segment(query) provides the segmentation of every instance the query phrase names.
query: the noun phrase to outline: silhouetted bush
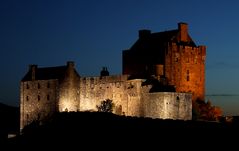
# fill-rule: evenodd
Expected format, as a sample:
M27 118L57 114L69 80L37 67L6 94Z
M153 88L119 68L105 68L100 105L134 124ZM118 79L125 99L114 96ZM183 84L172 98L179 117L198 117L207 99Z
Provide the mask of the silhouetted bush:
M97 105L96 107L99 112L108 112L112 113L113 111L113 109L114 105L112 101L113 100L107 99L103 101L102 101L100 105L99 106Z
M215 121L219 121L222 115L222 111L220 107L214 106L213 106L209 100L206 102L203 100L195 100L197 101L193 102L193 107L192 112L193 120L202 120Z

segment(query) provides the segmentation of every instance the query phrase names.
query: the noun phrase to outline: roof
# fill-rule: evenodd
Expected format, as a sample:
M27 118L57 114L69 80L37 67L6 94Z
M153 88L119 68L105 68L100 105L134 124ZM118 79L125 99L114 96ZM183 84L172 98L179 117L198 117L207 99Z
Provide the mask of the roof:
M65 75L67 68L67 66L60 66L56 67L52 67L40 68L36 68L35 75L35 80L41 80L58 79L63 79ZM30 69L24 77L23 77L22 81L31 81L31 78L32 74Z
M189 35L188 36L189 41L184 43L178 40L179 32L179 31L177 28L176 30L172 30L161 32L154 33L150 33L144 36L145 37L140 37L134 44L130 49L130 50L135 51L144 50L146 49L147 51L152 50L150 51L157 49L155 50L159 50L159 48L163 48L170 42L174 42L180 45L195 46L196 46L195 44Z

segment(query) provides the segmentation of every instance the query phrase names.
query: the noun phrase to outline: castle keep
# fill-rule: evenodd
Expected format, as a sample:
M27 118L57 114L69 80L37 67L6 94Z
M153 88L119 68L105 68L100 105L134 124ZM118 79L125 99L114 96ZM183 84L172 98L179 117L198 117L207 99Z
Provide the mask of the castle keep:
M143 30L139 31L139 38L132 47L128 50L123 51L123 75L110 75L106 67L104 67L99 76L93 77L81 77L76 71L74 62L67 62L66 66L48 67L39 67L36 65L30 65L29 70L22 79L20 85L20 110L21 114L20 121L20 126L21 130L27 125L36 120L43 122L51 117L56 112L75 111L97 111L96 106L100 104L103 100L109 99L113 101L114 105L113 113L120 115L157 118L168 119L175 119L190 120L192 117L192 101L199 99L204 99L205 83L204 71L205 53L206 51L205 46L196 46L187 31L187 24L183 23L178 23L178 29L174 30L156 33L152 33L148 30Z
M192 93L193 101L200 100L204 100L205 90L205 68L206 46L197 46L189 35L188 32L188 25L185 23L178 23L178 29L162 32L157 33L153 33L149 30L140 30L138 39L130 49L123 51L123 74L127 74L142 78L154 75L157 79L165 81L167 85L173 85L177 92L188 92Z

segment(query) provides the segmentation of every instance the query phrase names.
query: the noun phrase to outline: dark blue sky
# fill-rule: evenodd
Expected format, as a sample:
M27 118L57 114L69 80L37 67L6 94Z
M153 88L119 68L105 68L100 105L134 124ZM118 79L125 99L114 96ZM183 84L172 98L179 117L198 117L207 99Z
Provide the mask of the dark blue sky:
M1 67L0 73L1 77L0 82L0 102L15 106L19 106L19 87L21 79L27 71L29 64L36 64L41 67L52 66L65 65L68 60L75 61L79 75L86 76L98 75L102 66L107 66L111 74L121 74L121 67L122 62L121 58L122 50L130 48L136 40L138 36L138 30L143 29L149 29L153 32L158 32L166 30L177 29L177 22L186 22L189 26L189 33L197 45L207 45L206 72L206 94L218 94L220 96L209 96L214 105L220 105L226 115L239 115L239 78L239 37L239 22L238 18L239 12L239 1L194 0L114 0L21 0L0 0L0 47L1 55L0 59Z

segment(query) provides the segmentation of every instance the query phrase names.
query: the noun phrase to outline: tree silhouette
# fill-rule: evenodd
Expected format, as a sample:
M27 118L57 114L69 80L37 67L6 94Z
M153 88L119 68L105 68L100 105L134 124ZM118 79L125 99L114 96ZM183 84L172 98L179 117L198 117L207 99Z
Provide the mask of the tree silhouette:
M214 106L212 104L210 100L209 100L206 102L202 100L198 100L194 103L193 104L193 119L196 120L198 119L202 120L215 121L219 121L219 119L222 115L222 111L220 107Z
M112 101L113 100L108 99L101 101L101 104L100 105L96 105L96 107L99 113L100 112L108 112L112 113L114 105Z

